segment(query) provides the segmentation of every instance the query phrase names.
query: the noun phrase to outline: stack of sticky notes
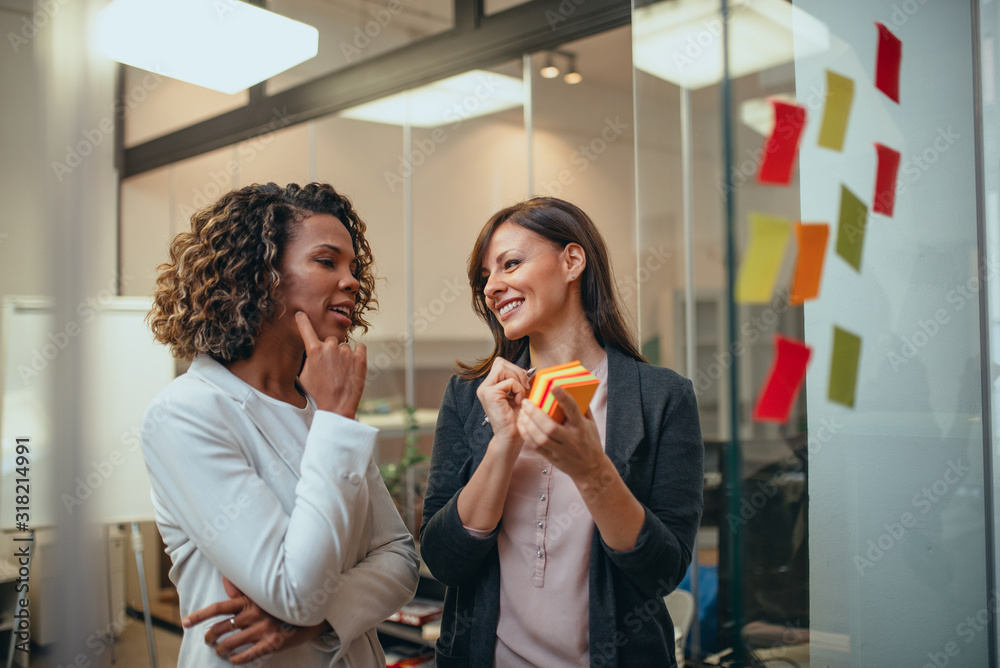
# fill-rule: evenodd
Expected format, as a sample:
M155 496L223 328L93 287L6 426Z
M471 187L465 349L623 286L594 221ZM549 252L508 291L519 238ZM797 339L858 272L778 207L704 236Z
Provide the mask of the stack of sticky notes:
M529 395L529 399L553 419L561 423L566 417L552 394L553 387L561 387L573 397L581 413L586 413L590 402L599 384L599 380L576 360L569 363L555 366L540 370L535 373Z

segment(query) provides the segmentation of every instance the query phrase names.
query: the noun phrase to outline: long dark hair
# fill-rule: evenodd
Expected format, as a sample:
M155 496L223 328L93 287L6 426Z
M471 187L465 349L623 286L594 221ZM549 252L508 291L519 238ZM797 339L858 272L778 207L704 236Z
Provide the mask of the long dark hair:
M605 242L591 219L578 207L564 200L548 197L536 197L506 208L493 215L482 229L476 241L468 262L468 276L472 292L472 308L489 327L495 342L494 351L488 356L472 364L458 363L461 376L470 379L486 376L496 357L515 361L528 347L527 336L513 341L506 338L502 326L487 305L484 291L486 280L482 273L486 252L495 231L504 223L511 222L540 235L564 248L570 243L578 243L586 254L586 266L580 278L582 307L599 345L613 347L639 361L646 362L636 346L634 330L619 304L611 265Z

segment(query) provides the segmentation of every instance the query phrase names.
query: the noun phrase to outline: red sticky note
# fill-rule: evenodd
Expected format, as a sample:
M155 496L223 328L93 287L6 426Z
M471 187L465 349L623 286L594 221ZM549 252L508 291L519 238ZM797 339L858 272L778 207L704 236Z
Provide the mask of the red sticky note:
M790 302L794 305L802 304L807 300L817 298L819 291L829 234L829 225L825 223L806 224L798 223L795 227L799 250L790 296Z
M881 23L875 22L879 32L879 39L877 51L875 84L877 88L898 104L899 100L899 79L901 60L901 53L902 45L900 40Z
M877 166L875 190L872 211L892 217L893 213L896 190L897 173L900 161L900 153L891 148L875 142L875 147L877 154Z
M764 383L753 412L753 419L757 421L785 423L803 382L812 350L806 344L775 334L774 339L774 356L768 376Z
M802 131L806 121L806 108L772 99L775 115L775 123L774 128L764 147L764 156L759 169L758 176L759 182L783 185L787 185L790 181Z

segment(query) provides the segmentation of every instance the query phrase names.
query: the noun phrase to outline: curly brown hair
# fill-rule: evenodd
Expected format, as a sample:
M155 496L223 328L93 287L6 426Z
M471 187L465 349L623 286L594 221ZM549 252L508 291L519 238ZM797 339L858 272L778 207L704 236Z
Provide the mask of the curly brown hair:
M356 257L355 277L360 281L352 327L367 332L370 324L363 316L377 307L373 258L365 236L366 226L354 209L349 199L327 184L314 183L303 186L290 184L283 188L273 183L251 185L225 194L217 202L192 215L190 231L177 234L170 246L170 261L159 266L153 307L147 318L156 340L168 346L175 357L189 359L198 354L208 354L222 363L246 359L252 354L262 324L276 315L280 305L275 296L284 248L296 235L300 221L312 214L329 214L338 218L350 232Z

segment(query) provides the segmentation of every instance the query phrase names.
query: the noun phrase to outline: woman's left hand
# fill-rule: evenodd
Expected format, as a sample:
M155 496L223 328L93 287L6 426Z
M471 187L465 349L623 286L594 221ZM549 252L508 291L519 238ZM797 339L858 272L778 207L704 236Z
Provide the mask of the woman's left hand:
M196 611L184 618L183 625L186 629L209 618L225 615L226 619L212 625L205 634L205 643L214 647L217 655L239 665L304 643L330 629L328 622L312 627L299 627L288 624L270 615L247 597L224 576L223 584L229 600L218 602ZM237 654L231 654L236 648L250 645L249 648Z
M565 422L560 425L529 400L522 401L517 427L527 447L534 448L553 465L565 473L578 485L600 476L608 461L603 449L596 424L588 411L586 416L581 413L574 399L561 387L553 388L553 393L565 416Z

